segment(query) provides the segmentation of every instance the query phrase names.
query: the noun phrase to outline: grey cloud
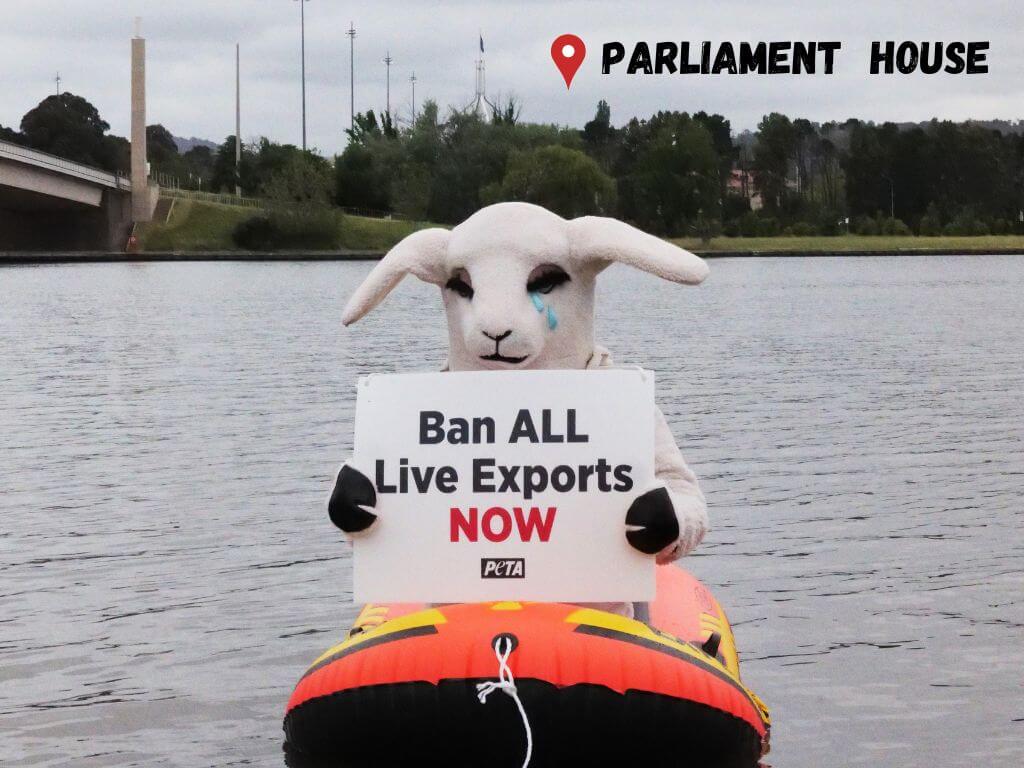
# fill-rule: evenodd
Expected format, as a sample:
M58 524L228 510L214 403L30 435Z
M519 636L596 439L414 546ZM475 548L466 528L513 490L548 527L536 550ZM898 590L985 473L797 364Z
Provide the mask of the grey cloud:
M1016 40L1021 27L1018 3L992 0L970 3L926 1L835 3L731 0L699 3L661 2L348 2L312 0L306 4L309 125L310 143L329 153L341 150L348 121L348 39L343 35L351 19L356 24L357 110L384 107L384 52L392 54L392 104L403 118L409 115L409 73L417 71L417 102L433 97L442 107L466 105L472 95L478 32L485 37L489 94L514 93L522 99L525 119L580 126L591 117L598 98L609 100L615 123L663 109L706 110L726 114L737 130L754 127L764 113L776 110L821 121L856 116L879 121L979 117L1017 118L1024 91L1024 57ZM221 139L233 132L234 42L242 43L244 135L299 143L299 8L295 0L156 0L59 2L55 0L4 0L5 24L0 33L0 124L11 125L54 88L53 76L60 69L66 88L93 100L116 133L127 133L128 45L134 15L141 15L149 52L149 118L180 134ZM840 39L845 44L833 77L696 77L601 75L598 60L602 41L743 40ZM924 76L871 78L867 73L867 50L872 39L991 40L990 75L970 77ZM565 31L580 35L588 45L587 60L568 93L548 56L551 39Z

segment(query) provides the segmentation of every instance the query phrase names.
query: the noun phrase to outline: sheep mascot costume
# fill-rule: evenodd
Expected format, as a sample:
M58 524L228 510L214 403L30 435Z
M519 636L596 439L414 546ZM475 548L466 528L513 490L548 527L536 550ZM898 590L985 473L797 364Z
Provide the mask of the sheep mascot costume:
M435 228L418 231L403 239L380 261L350 299L344 311L343 324L353 324L380 303L408 273L441 287L449 331L449 356L446 370L593 369L612 366L609 352L594 342L594 301L596 276L611 263L624 263L673 282L694 285L702 282L709 270L699 257L615 219L589 216L568 220L532 204L509 202L485 207L451 230ZM700 543L708 527L706 505L694 474L687 466L660 410L656 412L655 469L658 485L638 496L623 513L623 533L633 547L666 563L685 555ZM341 467L329 504L330 519L349 536L372 535L377 495L372 481L348 461ZM614 604L600 607L631 616L632 606Z

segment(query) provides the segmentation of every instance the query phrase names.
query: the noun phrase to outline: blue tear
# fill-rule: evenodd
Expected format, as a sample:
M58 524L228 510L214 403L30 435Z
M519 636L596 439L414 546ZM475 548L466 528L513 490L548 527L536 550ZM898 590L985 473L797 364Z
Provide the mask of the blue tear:
M557 328L558 322L557 316L551 306L545 306L538 292L531 292L529 295L534 306L538 312L546 312L547 321L549 329L553 330Z

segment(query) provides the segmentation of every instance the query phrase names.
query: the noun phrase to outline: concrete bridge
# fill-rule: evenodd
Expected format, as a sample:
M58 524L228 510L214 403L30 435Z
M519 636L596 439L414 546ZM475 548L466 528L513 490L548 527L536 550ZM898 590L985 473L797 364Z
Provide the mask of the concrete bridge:
M129 178L0 140L0 250L123 250L132 224L131 184ZM155 203L156 188L151 192Z
M131 42L131 179L11 143L0 141L0 251L124 251L133 223L149 221L158 200L159 188L149 181L146 135L145 42L138 29Z

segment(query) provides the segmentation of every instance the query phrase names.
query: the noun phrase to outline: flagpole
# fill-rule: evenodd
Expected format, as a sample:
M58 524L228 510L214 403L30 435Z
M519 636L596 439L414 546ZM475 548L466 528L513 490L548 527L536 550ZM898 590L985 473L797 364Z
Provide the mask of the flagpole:
M481 99L486 100L486 77L484 59L485 48L482 36L482 30L479 33L479 46L480 56L478 66L478 91Z

